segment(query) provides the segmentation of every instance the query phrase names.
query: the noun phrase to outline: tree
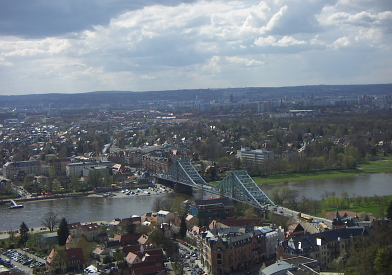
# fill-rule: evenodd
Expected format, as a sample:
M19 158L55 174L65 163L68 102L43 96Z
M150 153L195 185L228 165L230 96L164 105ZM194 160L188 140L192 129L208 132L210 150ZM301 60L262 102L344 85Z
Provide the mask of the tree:
M132 234L136 232L136 226L133 222L132 220L127 220L122 226L122 230L124 231L128 234Z
M380 247L382 248L378 248L374 259L374 268L377 272L377 274L381 275L386 274L384 275L391 274L390 272L392 267L392 255L391 251L392 250L387 247Z
M90 245L84 237L82 237L76 242L75 246L78 248L82 248L85 260L88 261L86 260L90 259L90 255L91 249Z
M41 224L49 229L50 232L53 232L57 224L59 223L58 216L55 212L49 211L51 212L47 212L41 220Z
M66 241L70 233L68 228L68 224L66 219L63 217L60 222L59 227L57 231L58 239L58 243L61 247L62 246L66 244Z
M392 201L390 201L390 203L387 209L387 211L386 218L392 221Z
M24 246L27 241L28 241L29 235L29 229L25 223L23 221L22 224L20 226L20 231L19 244Z
M184 216L181 217L180 230L180 238L183 239L186 237L187 228L186 221Z
M167 242L167 238L164 235L161 229L156 229L150 233L148 237L149 242L154 243L158 246L160 247L164 247L165 246Z

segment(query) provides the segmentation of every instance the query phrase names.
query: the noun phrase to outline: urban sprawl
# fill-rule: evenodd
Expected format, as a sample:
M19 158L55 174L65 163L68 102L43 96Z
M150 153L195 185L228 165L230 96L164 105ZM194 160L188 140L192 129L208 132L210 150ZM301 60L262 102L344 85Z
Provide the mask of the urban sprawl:
M67 95L63 94L12 96L0 96L0 187L1 211L24 212L24 202L63 198L92 196L112 201L119 197L156 196L152 209L119 218L113 212L113 220L92 222L81 221L70 223L53 210L38 218L42 223L42 227L30 228L22 219L20 227L0 233L0 274L183 274L193 275L212 274L343 274L389 274L392 267L391 232L392 204L390 196L335 194L333 190L325 194L323 201L307 198L286 186L274 188L265 196L259 179L265 181L278 175L308 174L335 171L357 171L360 164L381 160L389 161L392 151L392 85L364 85L330 86L314 86L274 88L213 89L135 93L114 91ZM168 176L171 167L182 167L180 160L187 160L211 190L201 188L206 194L201 198L180 195L182 181L189 185L195 177L184 168L177 174L177 182ZM214 193L212 187L224 181L232 171L245 171L254 181L237 179ZM356 213L350 207L377 204L381 213ZM241 199L233 195L235 188L243 188L248 195ZM262 193L266 200L259 202L252 192ZM169 193L172 199L164 199L159 195Z

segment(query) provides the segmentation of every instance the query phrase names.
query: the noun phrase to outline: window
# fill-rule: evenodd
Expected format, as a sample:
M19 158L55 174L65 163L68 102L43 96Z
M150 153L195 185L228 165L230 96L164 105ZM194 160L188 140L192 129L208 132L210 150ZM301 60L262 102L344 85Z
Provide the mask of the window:
M217 253L217 259L221 259L221 253Z

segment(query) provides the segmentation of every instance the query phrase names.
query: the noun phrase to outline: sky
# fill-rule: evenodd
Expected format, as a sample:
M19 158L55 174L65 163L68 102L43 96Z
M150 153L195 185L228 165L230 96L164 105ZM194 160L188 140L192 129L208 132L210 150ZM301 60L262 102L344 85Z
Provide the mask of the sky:
M363 84L392 83L392 0L279 0L251 1L149 0L0 0L0 95L59 93L76 93L108 90L135 91L249 87L273 87L326 84Z

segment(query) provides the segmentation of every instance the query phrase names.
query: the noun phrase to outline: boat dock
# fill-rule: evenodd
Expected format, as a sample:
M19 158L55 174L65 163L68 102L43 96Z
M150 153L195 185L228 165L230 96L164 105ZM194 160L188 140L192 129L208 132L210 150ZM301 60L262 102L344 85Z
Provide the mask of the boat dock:
M22 205L18 205L15 201L11 199L10 202L12 205L8 208L10 209L17 208L21 208L25 207Z

